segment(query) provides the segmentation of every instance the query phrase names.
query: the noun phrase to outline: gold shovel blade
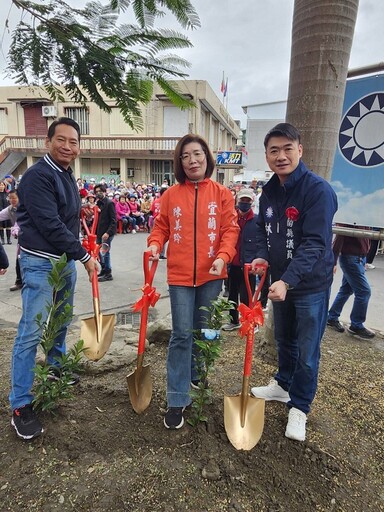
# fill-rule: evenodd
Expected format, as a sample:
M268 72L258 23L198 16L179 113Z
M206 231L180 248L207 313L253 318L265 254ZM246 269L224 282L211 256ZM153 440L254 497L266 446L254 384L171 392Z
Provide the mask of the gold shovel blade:
M238 450L250 450L259 442L264 428L265 400L249 396L246 405L244 426L241 426L242 406L242 395L235 396L224 396L224 424L227 436L232 445Z
M81 320L80 338L84 340L84 353L87 358L94 361L100 360L107 352L113 340L114 327L116 322L116 316L113 314L104 315L100 314L98 323L95 316L90 318Z
M127 376L127 381L130 400L135 413L140 414L147 409L151 401L152 393L152 382L149 364L138 368Z

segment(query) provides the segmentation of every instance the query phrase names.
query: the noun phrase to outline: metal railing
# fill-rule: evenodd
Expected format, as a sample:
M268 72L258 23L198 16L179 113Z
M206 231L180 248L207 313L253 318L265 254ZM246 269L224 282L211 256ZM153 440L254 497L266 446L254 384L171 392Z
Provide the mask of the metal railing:
M81 140L81 150L95 153L108 151L113 152L153 152L173 151L179 139L178 137L167 138L155 137L140 138L138 137L88 137L84 136ZM45 147L45 137L10 136L6 136L0 142L0 155L7 151L23 151L27 152L36 151L41 152Z
M365 238L373 240L384 240L384 229L377 231L373 231L368 229L360 228L353 228L337 226L332 227L332 232L335 234L341 235L358 238Z

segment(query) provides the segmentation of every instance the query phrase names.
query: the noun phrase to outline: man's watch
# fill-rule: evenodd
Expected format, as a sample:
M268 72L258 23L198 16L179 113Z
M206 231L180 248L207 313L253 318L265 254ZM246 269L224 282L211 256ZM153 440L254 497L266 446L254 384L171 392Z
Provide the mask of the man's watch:
M285 286L287 291L292 290L294 287L290 285L286 282L284 282Z

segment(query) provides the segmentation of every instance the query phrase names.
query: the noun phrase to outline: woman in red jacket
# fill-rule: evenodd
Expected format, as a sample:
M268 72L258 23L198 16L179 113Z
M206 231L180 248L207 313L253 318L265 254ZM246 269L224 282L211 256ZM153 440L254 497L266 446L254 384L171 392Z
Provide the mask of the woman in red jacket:
M172 429L179 429L184 425L183 411L191 402L189 391L191 385L198 386L198 375L194 364L193 349L193 330L204 328L205 320L200 306L210 306L211 301L217 298L222 288L223 279L227 276L226 267L235 255L239 229L235 212L233 196L227 188L210 179L214 170L215 164L214 158L205 140L198 135L188 134L181 139L176 147L174 157L174 170L178 184L171 187L162 195L160 211L148 240L148 247L153 259L158 259L164 245L168 240L167 259L167 269L172 318L172 332L168 350L167 365L167 392L168 410L164 419L165 427Z

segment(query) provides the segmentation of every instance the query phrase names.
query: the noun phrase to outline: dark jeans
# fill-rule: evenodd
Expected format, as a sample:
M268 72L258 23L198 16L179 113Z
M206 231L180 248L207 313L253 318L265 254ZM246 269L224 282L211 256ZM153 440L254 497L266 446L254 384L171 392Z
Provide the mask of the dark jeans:
M289 392L290 400L287 407L294 407L307 414L316 392L320 357L320 345L326 324L330 290L294 297L288 292L285 301L273 302L273 308L275 327L275 338L277 343L279 368L275 378L281 387Z
M112 272L111 263L111 255L110 257L111 251L111 246L114 236L115 235L112 235L104 242L109 245L109 249L107 253L104 255L100 255L100 260L101 266L104 271L106 274L110 274ZM104 243L101 238L97 238L97 244L101 244Z
M341 286L337 295L329 311L328 320L338 320L344 306L350 296L354 294L354 301L350 317L351 323L351 327L359 329L364 327L364 323L366 319L368 304L371 294L371 289L365 274L365 265L366 261L365 257L354 256L350 255L340 255L339 260L340 266L343 272L343 277Z
M193 337L193 330L206 327L206 313L200 310L201 306L209 307L212 300L217 299L222 287L222 279L217 279L196 287L192 287L172 285L168 286L171 305L172 323L172 331L168 349L167 362L167 399L169 407L183 407L191 404L190 389L190 381L199 378L194 356L197 352Z

